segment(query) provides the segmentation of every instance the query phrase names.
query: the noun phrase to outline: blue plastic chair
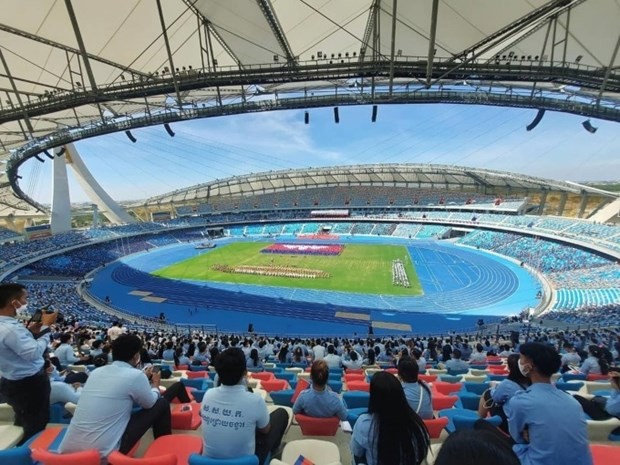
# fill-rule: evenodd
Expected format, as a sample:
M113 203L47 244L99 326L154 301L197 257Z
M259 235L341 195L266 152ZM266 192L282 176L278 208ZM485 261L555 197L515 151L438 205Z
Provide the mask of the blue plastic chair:
M559 381L557 382L556 383L556 387L561 390L564 391L578 391L584 386L584 382L563 382Z
M463 384L465 391L479 395L481 395L490 387L490 383L486 382L481 383L471 382L464 382Z
M246 456L241 457L232 459L217 459L211 458L201 455L196 454L192 454L189 458L189 465L259 465L258 457L254 455Z
M203 379L204 390L205 389L210 389L214 387L214 381L211 379Z
M283 371L285 369L275 366L277 367L266 367L264 370L264 371L271 372L275 374L275 373L279 373Z
M292 397L295 391L291 389L291 390L274 391L269 394L274 404L284 406L291 407L293 406Z
M0 463L3 465L32 465L31 452L30 448L26 446L22 446L20 447L12 448L4 450L0 450Z
M192 394L196 402L201 403L205 394L207 391L207 389L201 390L196 389L192 391Z
M201 365L189 365L189 371L197 371L195 372L202 371L208 371L208 367Z
M67 413L64 407L64 403L58 402L50 405L50 418L49 423L69 424L71 420L70 418L64 418Z
M463 408L470 410L477 411L479 406L481 396L470 392L461 392L457 393L460 402Z
M616 441L620 442L620 433L618 434L613 434L613 433L608 436L608 440L616 442Z
M355 424L360 415L367 413L368 408L364 407L362 408L348 409L347 413L347 417L346 419L350 424L353 428Z
M455 428L453 420L454 416L458 416L466 418L472 418L476 419L476 420L480 418L477 412L470 410L459 408L452 408L438 411L438 415L440 418L445 417L449 419L449 422L445 429L451 434L455 431Z
M274 373L276 379L280 379L285 380L290 383L292 381L296 381L297 377L296 373L282 371L284 372L278 372Z
M454 375L449 375L443 374L439 376L439 377L442 382L455 383L457 383L461 381L462 376Z
M332 380L340 381L342 378L343 377L342 372L330 372L327 379Z
M500 382L506 379L507 379L507 375L502 375L491 374L487 375L489 380L492 381L498 381Z
M328 385L331 389L333 391L336 393L340 393L342 392L343 384L341 381L338 381L328 380Z
M181 381L183 385L187 387L191 387L195 389L201 390L205 389L205 380L202 378L193 378L195 379L182 378Z
M467 429L474 429L474 424L481 419L478 417L466 417L459 415L455 415L452 419L453 424L456 431ZM483 420L497 427L501 425L502 421L501 417L497 416L495 416L488 418L484 418Z
M343 393L343 399L347 408L347 409L368 408L370 394L368 392L356 391L352 391Z
M586 375L581 373L576 373L578 374L572 373L565 373L562 375L562 379L564 382L573 381L585 381L586 379Z
M467 374L469 372L468 368L466 371L466 369L456 370L448 369L448 375L456 376L461 375Z

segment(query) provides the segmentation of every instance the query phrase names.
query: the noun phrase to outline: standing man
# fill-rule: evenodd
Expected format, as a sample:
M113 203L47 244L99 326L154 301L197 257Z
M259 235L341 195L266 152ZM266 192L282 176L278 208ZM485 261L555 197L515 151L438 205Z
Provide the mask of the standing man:
M26 312L28 295L25 286L13 283L0 285L0 372L3 376L0 380L0 393L15 412L15 426L23 426L24 434L19 446L45 428L49 420L50 382L44 368L44 354L50 342L49 326L55 322L58 313L47 314L43 312L40 322L30 323L27 328L15 318L18 313Z

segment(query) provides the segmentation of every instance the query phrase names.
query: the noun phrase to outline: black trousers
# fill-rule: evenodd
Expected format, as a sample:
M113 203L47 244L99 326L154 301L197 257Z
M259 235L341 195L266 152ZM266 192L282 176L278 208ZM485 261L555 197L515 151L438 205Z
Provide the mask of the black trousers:
M171 415L169 401L162 397L158 399L151 409L144 409L132 414L129 422L121 439L120 452L124 454L128 453L142 436L152 427L154 438L170 434L172 433L171 424Z
M24 432L23 438L17 445L21 445L37 433L45 429L50 417L50 393L51 389L49 379L45 371L42 370L35 375L19 380L10 380L3 378L0 381L0 392L8 404L13 408L15 415L15 425L23 427Z
M269 453L275 453L280 445L282 439L285 433L288 424L289 418L287 411L281 408L277 408L270 413L270 429L268 433L263 433L257 432L256 437L255 454L259 460L259 465L263 465L268 457Z
M613 417L605 410L606 400L604 397L595 396L595 397L591 399L587 399L583 397L578 395L572 396L581 404L582 408L587 415L593 420L598 421L607 420Z
M179 382L176 382L166 389L166 390L162 396L164 398L171 403L176 397L182 403L190 403L191 400L183 383Z

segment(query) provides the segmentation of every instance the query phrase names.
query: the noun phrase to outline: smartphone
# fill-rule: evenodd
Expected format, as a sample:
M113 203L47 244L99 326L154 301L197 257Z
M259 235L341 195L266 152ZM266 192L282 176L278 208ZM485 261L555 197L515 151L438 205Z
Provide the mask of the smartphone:
M42 321L42 317L43 311L40 309L33 314L33 315L30 321L31 322L35 323L39 323Z
M160 366L157 365L152 367L152 373L159 373L161 370L161 366Z

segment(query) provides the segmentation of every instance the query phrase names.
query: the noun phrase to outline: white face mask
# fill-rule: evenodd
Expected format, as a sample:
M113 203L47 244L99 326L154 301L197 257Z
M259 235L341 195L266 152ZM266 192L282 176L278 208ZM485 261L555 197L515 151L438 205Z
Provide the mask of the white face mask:
M16 313L18 316L22 316L28 313L27 308L28 310L28 304L22 304L24 305L20 305L17 309L16 307Z
M523 376L527 376L529 374L530 370L529 368L526 368L524 364L523 365L520 359L518 361L518 366L519 370Z

